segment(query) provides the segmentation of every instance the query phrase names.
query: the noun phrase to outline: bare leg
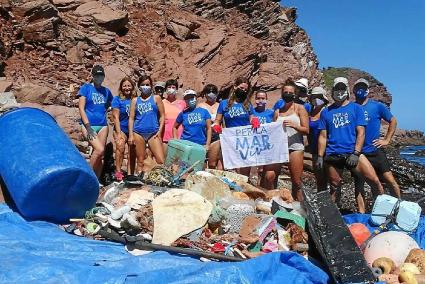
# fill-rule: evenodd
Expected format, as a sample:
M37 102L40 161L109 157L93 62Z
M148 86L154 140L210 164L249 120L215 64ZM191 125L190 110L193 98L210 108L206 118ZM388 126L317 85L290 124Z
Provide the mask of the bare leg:
M146 153L146 145L145 141L142 136L136 133L134 133L135 149L136 155L137 157L137 161L135 174L138 175L143 171L145 155Z
M370 185L374 198L376 198L376 196L384 193L384 190L375 171L373 167L370 163L368 159L364 155L360 155L358 164L356 168L354 169L357 171L365 177L367 183Z
M340 199L341 193L342 177L343 169L339 169L330 164L325 164L326 171L328 175L329 179L330 187L330 193L333 201L337 203L337 206L339 206Z
M220 141L216 141L212 143L211 142L208 153L208 168L212 169L216 169L217 168L220 155L221 152Z
M156 136L156 135L149 139L148 144L150 149L152 153L155 158L156 162L161 165L164 164L165 160L163 148L163 144L160 138L160 137Z
M318 156L317 155L313 155L312 159L313 165L313 169L316 181L317 190L318 192L323 191L325 191L327 188L327 180L326 173L323 169L321 170L316 167L316 164Z
M94 150L90 158L90 164L94 171L97 177L99 178L102 172L103 166L103 159L105 148L106 140L108 136L108 131L109 131L107 126L104 126L97 135L95 139L89 141L90 145L92 146ZM84 135L82 136L87 137L87 132L83 125L82 129L83 134Z
M292 195L294 199L294 200L301 201L303 200L302 191L301 192L302 182L301 178L303 171L303 166L304 152L302 151L292 151L289 155L289 168L291 177L292 185Z
M399 198L401 197L400 188L393 175L391 171L386 171L388 172L383 173L383 177L386 183L387 183L391 190L391 194L396 197Z
M364 213L366 212L365 199L365 195L364 186L365 180L363 176L359 173L355 171L351 171L354 179L355 189L355 197L357 204L359 213Z
M128 174L132 175L135 173L136 157L136 150L135 145L128 145L128 166L127 168Z
M275 188L275 181L280 173L280 170L282 166L282 164L270 164L272 165L267 165L263 166L263 170L262 175L260 186L266 189L270 190Z
M125 148L125 142L127 141L127 137L124 132L117 134L115 132L113 133L114 137L116 146L115 155L115 163L116 171L122 172L122 164L124 156Z

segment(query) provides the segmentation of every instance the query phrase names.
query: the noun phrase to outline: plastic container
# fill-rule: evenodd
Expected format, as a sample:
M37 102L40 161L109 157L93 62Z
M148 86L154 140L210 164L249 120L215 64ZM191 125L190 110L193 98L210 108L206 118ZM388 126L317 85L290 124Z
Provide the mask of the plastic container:
M7 112L0 116L0 174L18 210L28 220L43 220L58 223L68 222L70 218L82 217L87 210L94 206L99 192L99 184L95 174L64 132L57 124L53 117L41 110L33 108L18 108Z
M195 162L200 161L194 168L194 172L199 171L203 169L206 156L206 151L204 146L185 140L173 139L168 142L167 155L165 163L166 166L169 166L173 164L184 165L182 166L188 167L192 166Z

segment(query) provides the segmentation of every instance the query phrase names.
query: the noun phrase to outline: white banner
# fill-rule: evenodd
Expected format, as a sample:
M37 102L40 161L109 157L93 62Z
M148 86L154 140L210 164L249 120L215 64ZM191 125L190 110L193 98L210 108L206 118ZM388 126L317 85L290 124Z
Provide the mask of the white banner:
M252 129L251 125L241 127L225 128L220 136L220 142L223 156L224 168L226 169L230 169L254 166L258 166L277 163L284 163L289 161L288 142L287 135L282 126L282 122L272 122L274 123L263 124L257 130Z

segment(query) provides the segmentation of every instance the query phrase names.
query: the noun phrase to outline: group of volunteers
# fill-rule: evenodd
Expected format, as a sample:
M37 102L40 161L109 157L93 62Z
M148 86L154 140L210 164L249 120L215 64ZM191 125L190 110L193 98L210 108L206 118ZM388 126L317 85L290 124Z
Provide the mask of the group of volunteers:
M302 176L304 164L304 151L309 151L312 156L318 191L330 189L333 198L338 205L341 195L342 175L345 168L349 170L355 181L355 197L359 212L365 213L365 198L364 183L368 182L374 196L384 193L379 177L386 183L395 197L400 197L400 189L391 172L389 163L382 147L389 144L396 129L397 121L385 105L369 98L369 82L361 78L350 88L347 78L339 77L334 80L331 96L333 104L329 99L324 88L319 86L309 90L308 81L305 77L295 81L288 79L281 88L281 97L271 109L267 109L268 93L264 90L253 90L248 79L241 77L236 79L227 98L219 101L219 87L208 83L199 94L191 89L185 89L182 101L176 97L179 85L176 79L154 83L149 76L143 75L135 82L129 77L123 78L120 82L117 95L113 96L110 90L102 85L105 75L103 67L96 64L92 70L92 81L83 85L78 92L83 136L84 135L94 149L89 162L99 177L102 171L104 150L108 135L107 112L111 107L114 126L116 180L121 181L124 177L122 166L126 143L128 147L128 162L127 173L135 178L142 175L147 151L150 151L157 164L164 164L168 141L173 138L187 140L204 146L207 151L206 167L222 169L223 167L219 135L224 127L228 128L251 125L254 129L263 124L280 121L288 136L289 161L288 165L292 183L292 194L295 200L302 200ZM259 185L266 189L274 189L283 164L270 164L259 168ZM385 138L380 138L381 119L390 123ZM237 169L238 173L249 176L251 171L250 167ZM355 102L349 102L351 90L355 96ZM303 140L306 135L308 143Z

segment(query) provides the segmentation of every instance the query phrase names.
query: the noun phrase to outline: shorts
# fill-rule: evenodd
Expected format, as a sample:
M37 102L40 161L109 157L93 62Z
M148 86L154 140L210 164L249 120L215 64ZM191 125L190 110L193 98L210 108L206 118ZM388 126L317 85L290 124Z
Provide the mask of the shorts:
M136 133L141 136L142 136L146 143L147 141L148 143L148 140L152 138L157 132L145 133L141 133L134 131Z
M330 155L326 155L324 159L324 162L327 164L331 165L335 168L339 170L343 170L345 167L349 169L352 169L346 165L346 161L350 154L332 154Z
M377 149L375 152L367 153L363 153L367 158L374 168L378 175L382 175L384 173L389 172L391 168L385 152L381 149Z
M102 127L107 127L105 126L91 126L91 127L97 134L104 128Z

